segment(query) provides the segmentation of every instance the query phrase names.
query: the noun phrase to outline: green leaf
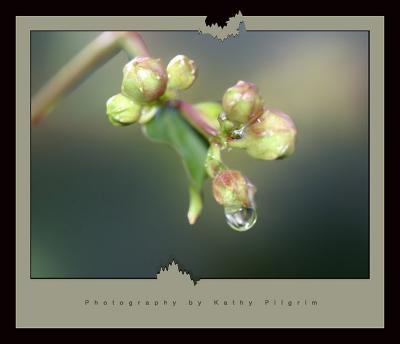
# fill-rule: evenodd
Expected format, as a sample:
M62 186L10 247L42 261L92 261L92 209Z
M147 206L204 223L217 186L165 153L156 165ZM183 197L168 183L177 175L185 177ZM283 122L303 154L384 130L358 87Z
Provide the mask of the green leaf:
M208 141L195 130L181 115L175 108L165 107L157 112L153 119L143 125L143 129L146 136L154 141L168 144L178 153L182 160L189 182L190 201L188 217L191 224L195 222L201 211L202 205L202 200L201 191L206 175L206 171L204 165L209 145Z

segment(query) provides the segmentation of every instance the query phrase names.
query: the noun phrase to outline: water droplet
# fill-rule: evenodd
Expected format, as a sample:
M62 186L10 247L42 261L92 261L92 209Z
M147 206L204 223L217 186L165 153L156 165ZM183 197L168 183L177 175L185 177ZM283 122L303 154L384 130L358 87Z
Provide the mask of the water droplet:
M245 126L242 126L241 128L234 130L231 132L231 137L234 139L239 139L243 138L244 134Z
M241 208L225 208L225 216L227 224L233 229L241 232L246 231L253 227L256 222L257 218L256 208L249 208L243 207Z
M218 117L218 120L221 121L225 121L227 118L227 116L225 112L221 112Z

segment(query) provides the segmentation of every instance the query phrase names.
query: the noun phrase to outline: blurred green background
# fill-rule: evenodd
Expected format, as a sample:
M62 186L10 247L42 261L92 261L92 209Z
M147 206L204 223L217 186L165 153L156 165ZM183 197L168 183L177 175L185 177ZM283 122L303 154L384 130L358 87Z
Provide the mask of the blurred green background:
M268 106L281 109L292 117L298 128L297 151L285 161L256 161L237 149L223 155L225 160L232 168L241 169L257 187L258 222L250 231L242 233L233 231L226 225L222 208L216 204L212 196L210 179L204 184L204 211L194 227L187 223L188 192L185 173L176 153L167 146L150 142L143 135L138 125L121 128L113 127L106 118L105 103L109 97L119 92L123 67L128 58L124 52L118 54L61 101L53 113L31 131L31 277L39 278L153 278L162 266L174 259L195 278L369 278L368 177L368 32L297 32L281 31L245 32L242 26L240 35L223 42L195 32L142 32L143 36L153 56L162 58L165 64L178 53L187 54L196 61L199 68L199 76L193 87L182 95L189 102L220 99L227 88L242 79L256 83ZM31 87L32 95L73 56L96 36L99 32L31 32Z

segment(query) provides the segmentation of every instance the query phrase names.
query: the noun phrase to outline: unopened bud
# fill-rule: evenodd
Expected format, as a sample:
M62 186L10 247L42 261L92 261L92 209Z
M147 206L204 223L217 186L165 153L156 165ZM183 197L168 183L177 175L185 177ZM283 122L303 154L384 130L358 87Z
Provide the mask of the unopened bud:
M123 72L123 80L121 89L122 93L130 97L139 103L147 103L155 100L163 95L166 89L168 77L160 59L156 59L148 57L136 57L125 65Z
M238 81L235 85L229 88L225 93L223 97L223 108L226 114L227 119L238 125L244 124L256 117L262 114L264 103L262 98L259 94L256 85L252 83L243 81Z
M213 193L215 200L226 208L235 208L246 207L250 208L254 206L254 201L255 187L239 171L233 170L223 170L217 174L213 181Z
M108 99L106 105L106 109L107 115L111 123L116 126L123 126L131 124L135 122L139 119L141 108L142 107L129 98L121 94L117 94Z
M288 115L278 110L273 110L271 111L267 111L246 129L246 147L248 154L258 159L272 160L285 158L293 153L295 149L295 140L297 131L294 123Z
M193 60L185 55L177 55L170 61L167 67L168 79L168 87L172 89L185 90L189 88L194 82L197 76L197 68Z

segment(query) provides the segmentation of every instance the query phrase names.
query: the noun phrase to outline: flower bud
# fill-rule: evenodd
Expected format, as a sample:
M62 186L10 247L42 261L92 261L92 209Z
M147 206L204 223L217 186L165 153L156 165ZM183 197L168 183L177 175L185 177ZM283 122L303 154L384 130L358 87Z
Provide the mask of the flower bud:
M168 79L168 87L173 89L184 90L188 89L194 82L197 76L197 68L193 60L189 59L186 55L177 55L170 61L167 67Z
M166 72L160 61L162 60L148 57L136 57L125 65L123 72L123 80L121 90L123 94L128 96L139 103L147 103L155 100L164 94L167 84L168 77Z
M256 85L252 83L243 81L238 81L235 85L229 88L225 93L223 97L223 108L227 116L227 119L231 121L237 125L244 124L256 117L262 114L264 103L262 98L259 94Z
M254 207L254 200L255 188L239 171L233 170L221 170L213 180L213 193L215 200L226 208L245 207L250 208Z
M135 122L139 119L140 114L141 106L137 104L129 98L121 94L117 94L108 99L106 106L106 111L109 119L112 124L116 126L123 126L131 124Z
M297 131L294 123L288 115L280 111L275 110L271 111L267 111L257 119L257 120L246 129L246 145L247 153L257 159L272 160L285 158L293 153L295 148L295 140Z

